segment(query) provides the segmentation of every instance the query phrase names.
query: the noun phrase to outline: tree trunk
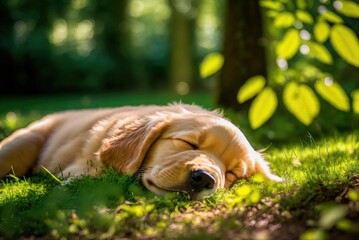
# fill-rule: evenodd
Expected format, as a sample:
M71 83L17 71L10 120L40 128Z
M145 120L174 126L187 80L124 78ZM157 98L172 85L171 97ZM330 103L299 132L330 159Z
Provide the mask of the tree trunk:
M188 93L197 76L195 57L194 34L194 28L195 18L193 14L195 14L194 7L194 0L190 1L188 8L182 4L185 4L177 0L169 0L169 5L171 9L170 27L171 45L170 49L171 51L169 76L171 88L179 94L184 95Z
M128 88L134 86L133 77L131 73L132 65L132 60L129 53L130 49L129 27L127 12L128 1L124 0L118 1L114 0L108 1L102 1L98 0L96 5L95 14L96 12L95 21L97 23L101 23L103 28L102 33L96 36L97 48L106 54L109 59L109 65L104 78L105 86L110 89L115 88Z
M237 100L237 94L240 87L245 83L247 79L255 75L262 75L266 77L267 73L265 54L265 49L260 43L263 37L261 13L259 4L259 0L242 1L234 0L227 0L227 9L225 23L225 28L224 47L223 52L225 60L219 79L218 85L219 87L218 100L217 98L218 104L224 107L229 107L238 110L248 108L248 103L240 105Z

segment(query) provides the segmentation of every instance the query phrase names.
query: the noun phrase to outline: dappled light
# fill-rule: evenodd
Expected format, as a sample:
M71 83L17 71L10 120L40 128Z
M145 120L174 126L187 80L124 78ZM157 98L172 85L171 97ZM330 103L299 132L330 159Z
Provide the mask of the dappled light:
M13 130L16 128L18 120L18 117L16 113L14 112L9 112L5 115L5 119L4 122L7 127Z
M295 145L286 149L270 151L266 153L266 157L285 180L283 184L268 182L263 175L257 174L249 180L240 180L230 190L219 189L215 194L200 201L192 201L186 194L174 193L160 197L146 190L133 179L119 174L112 169L101 176L91 177L87 176L62 184L48 173L38 174L30 178L22 178L10 177L1 183L0 212L3 217L0 221L2 227L0 233L8 237L23 235L33 236L34 232L56 239L76 237L80 235L84 239L125 237L138 238L192 238L212 236L216 239L239 237L245 239L256 237L265 237L269 239L280 236L287 238L294 236L299 239L310 239L314 236L326 236L330 234L352 236L357 235L356 207L359 202L358 179L355 174L359 171L357 164L353 164L357 159L351 157L358 155L358 134L314 142L313 138L308 145ZM300 159L301 165L290 165L291 155ZM309 218L304 220L298 220L297 214ZM314 214L305 211L312 210ZM335 198L335 202L329 201Z
M308 45L302 45L301 44L300 49L299 51L304 55L305 55L309 54L310 50L310 49Z
M157 0L149 2L146 2L142 0L134 0L129 2L129 15L133 17L130 19L130 23L131 41L134 45L134 54L149 54L150 47L153 43L152 41L159 37L163 37L166 38L167 31L167 27L164 22L168 21L171 13L169 8L166 4L164 0ZM157 50L157 54L163 57L163 53L159 52L158 51L164 51L157 46L153 46Z
M302 240L359 239L359 4L357 0L281 0L151 0L97 0L17 1L6 0L0 4L0 47L2 82L0 91L0 176L4 176L0 181L0 239L249 239L266 240L297 239ZM249 164L218 163L218 170L225 180L218 180L202 191L169 192L163 196L156 195L146 189L143 175L145 163L155 152L152 144L144 155L143 163L136 163L136 172L129 175L110 168L103 172L99 147L107 144L97 133L75 135L70 126L104 130L101 135L117 134L122 128L107 128L102 126L106 121L133 122L131 116L107 117L92 128L92 118L77 124L78 117L68 125L74 141L81 138L95 149L87 160L87 172L97 160L102 170L91 176L83 175L79 178L67 179L54 173L37 162L38 169L18 178L14 169L23 159L3 161L7 142L29 130L18 130L49 114L70 110L105 109L125 106L166 105L178 102L202 107L216 114L222 114L243 132L254 149L253 154L245 153ZM36 160L45 155L44 150L37 147L35 141L44 142L42 130L51 120L34 123L34 142L14 145L15 153ZM85 155L85 148L76 143L72 146L62 135L55 155L76 169L75 163L69 163L71 157L63 154L67 148L74 147L79 155ZM195 135L196 142L169 136L177 145L186 145L186 151L203 151L209 137ZM248 166L258 171L258 157L269 163L273 181L261 174L250 175ZM150 130L159 128L146 113L138 122L152 120ZM168 140L166 134L148 137L162 143ZM213 184L223 181L228 188L213 189ZM37 156L18 150L23 146L29 147ZM238 151L242 153L242 144L247 147L247 142L240 142ZM169 171L165 177L173 178L174 173ZM180 117L181 112L191 112L180 110L173 115ZM236 161L237 156L228 156L229 160ZM58 127L53 132L64 135ZM166 154L161 159L169 165ZM188 181L193 172L183 176ZM205 195L202 199L191 198ZM208 129L213 128L210 121Z
M84 20L77 24L74 34L75 39L78 41L77 51L80 55L85 56L89 55L93 47L91 43L91 41L93 37L94 29L93 31L94 26L93 22L90 20Z
M182 81L182 82L177 83L176 88L176 92L180 95L187 95L189 93L190 89L189 85L188 84L188 83Z
M14 25L14 29L15 33L16 43L22 43L26 39L26 35L27 35L30 30L31 32L31 26L27 25L24 21L17 21Z
M307 41L311 39L310 33L306 30L301 30L300 32L300 36L302 40L306 40Z
M192 9L192 1L190 0L173 0L175 7L177 10L184 14L188 14Z
M66 20L60 19L54 23L54 26L49 38L51 42L52 43L58 46L60 46L64 44L68 37L68 29Z
M333 84L333 79L330 77L325 77L324 80L324 84L327 86L332 86Z
M67 43L70 44L75 44L76 46L77 53L82 56L88 56L93 49L93 45L92 41L94 34L94 22L91 20L83 20L75 24L71 24L69 25L67 21L63 19L59 19L54 22L52 31L50 34L49 39L51 43L59 47Z
M277 60L277 64L280 69L284 71L288 69L288 63L285 59L281 58L278 58Z

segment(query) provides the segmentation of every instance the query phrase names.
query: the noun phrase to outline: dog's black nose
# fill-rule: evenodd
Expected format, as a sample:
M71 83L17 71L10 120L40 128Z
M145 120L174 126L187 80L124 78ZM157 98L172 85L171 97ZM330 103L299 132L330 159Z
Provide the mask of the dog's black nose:
M215 183L215 178L208 173L202 170L198 170L193 172L190 174L190 183L192 188L195 192L199 192L205 189L212 189Z

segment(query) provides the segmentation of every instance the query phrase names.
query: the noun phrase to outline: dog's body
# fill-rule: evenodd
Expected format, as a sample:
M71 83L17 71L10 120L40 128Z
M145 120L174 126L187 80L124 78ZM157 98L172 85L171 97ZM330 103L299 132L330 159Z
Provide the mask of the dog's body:
M193 198L199 198L220 187L229 187L239 178L244 178L259 172L271 180L281 181L280 178L270 173L267 163L263 159L251 146L241 131L217 112L210 112L194 105L175 104L167 106L146 106L91 110L70 111L49 115L31 124L26 128L18 130L0 143L0 178L14 171L17 176L21 176L32 170L38 171L43 167L56 174L63 177L75 177L84 174L94 175L101 174L103 170L111 166L119 172L133 175L138 172L145 187L158 194L174 191L191 193Z

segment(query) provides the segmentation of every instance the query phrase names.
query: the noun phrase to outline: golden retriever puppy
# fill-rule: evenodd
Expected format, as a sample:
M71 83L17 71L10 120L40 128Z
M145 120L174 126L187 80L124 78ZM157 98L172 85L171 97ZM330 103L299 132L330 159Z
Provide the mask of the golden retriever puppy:
M76 177L85 174L94 175L102 173L105 168L113 167L117 172L138 176L145 187L156 194L163 194L175 191L189 193L193 199L199 199L214 192L217 188L230 187L238 178L246 178L256 173L261 173L270 180L280 182L281 178L272 174L262 156L254 150L241 131L216 111L211 112L194 105L175 104L166 106L146 106L105 109L70 111L52 114L45 117L14 133L0 143L0 178L13 172L18 176L22 176L31 170L38 171L44 167L60 177Z

